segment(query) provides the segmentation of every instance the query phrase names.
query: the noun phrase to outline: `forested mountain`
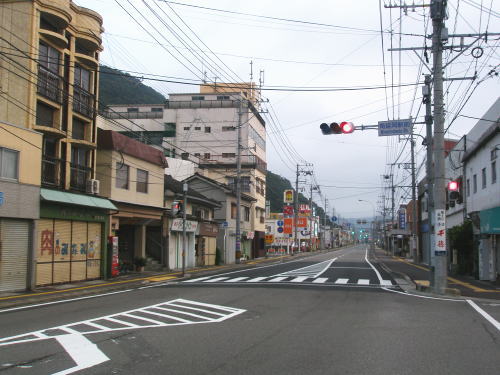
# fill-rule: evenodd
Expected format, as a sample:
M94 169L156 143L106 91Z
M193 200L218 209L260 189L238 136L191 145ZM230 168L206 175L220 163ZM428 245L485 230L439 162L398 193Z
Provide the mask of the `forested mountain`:
M102 65L100 67L99 95L100 109L107 105L118 104L158 104L163 103L166 99L164 96L152 88L144 84L138 79L118 70Z

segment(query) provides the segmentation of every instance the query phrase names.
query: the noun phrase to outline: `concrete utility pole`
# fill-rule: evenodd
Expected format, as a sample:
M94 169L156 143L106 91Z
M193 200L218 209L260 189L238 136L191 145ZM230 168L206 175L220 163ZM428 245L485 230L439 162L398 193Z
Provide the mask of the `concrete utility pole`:
M186 242L187 237L186 232L186 228L187 206L187 200L188 184L184 182L183 187L183 223L182 254L182 275L183 277L185 273L186 261L186 253L187 249Z
M295 187L294 202L294 224L293 222L294 228L294 243L298 250L299 249L298 240L297 226L298 210L298 201L299 193L298 189L299 181L299 164L297 164L296 175ZM293 255L294 251L292 245L292 250L291 254Z
M241 253L241 133L243 105L242 93L239 104L238 115L237 138L237 155L236 162L237 166L236 183L236 197L237 201L236 204L237 208L236 217L236 223L235 256L235 263L240 263Z
M310 251L314 250L313 249L312 241L313 223L313 209L312 205L313 191L313 186L311 181L310 192L310 199L309 203L310 209L309 222L310 222L309 229L309 236L310 242L309 240Z
M447 267L446 244L446 203L445 190L446 186L445 179L444 146L444 132L443 77L442 54L443 50L442 39L442 33L444 29L444 19L446 16L446 0L432 0L431 5L431 16L433 28L432 43L434 86L434 138L433 142L434 162L434 216L433 220L434 230L434 235L438 234L439 238L435 237L434 246L435 264L433 270L434 290L439 293L444 293L447 286Z
M423 101L426 107L425 124L426 122L426 157L427 195L428 221L428 228L427 235L428 237L427 246L425 250L428 255L428 259L432 267L434 264L434 257L432 253L433 245L432 224L434 208L433 195L433 138L433 131L432 124L433 126L431 91L431 75L425 75L425 86L422 87ZM433 285L433 280L430 281Z
M412 126L410 139L411 145L411 163L412 195L412 200L413 204L412 211L412 251L413 260L416 264L419 259L418 253L417 232L417 210L416 187L415 152L415 142L413 136L413 124Z
M325 195L324 215L323 220L323 229L321 238L322 240L321 247L323 250L326 246L326 223L327 209L327 205L328 201Z

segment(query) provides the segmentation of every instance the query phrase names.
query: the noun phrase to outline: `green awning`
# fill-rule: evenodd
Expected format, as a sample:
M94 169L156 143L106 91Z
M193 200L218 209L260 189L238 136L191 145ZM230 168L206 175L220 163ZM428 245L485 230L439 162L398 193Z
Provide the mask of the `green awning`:
M480 229L481 233L488 234L500 234L500 207L496 207L489 209L483 210L479 212L480 220Z
M66 192L54 190L47 189L41 188L40 193L42 200L60 203L65 204L70 204L75 205L92 207L96 208L114 210L118 210L116 206L109 200L104 198L94 197L86 195L77 194Z

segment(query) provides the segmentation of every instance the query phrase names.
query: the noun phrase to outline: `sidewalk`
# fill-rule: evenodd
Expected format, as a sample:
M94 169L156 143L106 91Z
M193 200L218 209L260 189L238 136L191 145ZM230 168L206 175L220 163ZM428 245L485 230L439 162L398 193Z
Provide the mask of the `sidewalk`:
M379 261L387 266L392 272L412 281L418 290L424 290L428 287L431 274L429 266L422 264L414 264L412 260L404 258L388 255L381 249L376 249L376 256ZM500 299L500 287L490 282L481 281L465 276L450 276L448 279L448 287L451 291L455 290L459 295L466 297Z
M97 280L77 282L68 284L61 284L43 287L39 287L32 291L12 292L0 292L0 309L11 308L26 305L40 303L48 303L58 300L83 299L97 294L116 293L129 289L133 289L150 285L156 283L174 280L184 280L192 277L205 276L224 271L250 268L262 263L267 263L280 262L283 260L290 260L319 254L325 252L338 250L342 248L335 248L295 254L276 257L252 259L243 263L218 266L211 266L186 270L184 277L180 271L170 272L164 272L146 271L139 273L131 273L106 280L101 279Z

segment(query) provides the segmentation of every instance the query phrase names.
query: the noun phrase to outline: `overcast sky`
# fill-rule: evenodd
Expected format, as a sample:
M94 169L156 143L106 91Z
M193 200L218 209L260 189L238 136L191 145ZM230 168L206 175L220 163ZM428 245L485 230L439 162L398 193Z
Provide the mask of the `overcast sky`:
M104 19L104 51L101 56L101 63L123 70L160 75L166 80L199 83L205 71L208 81L249 80L253 60L253 80L258 83L260 70L264 70L264 89L261 96L270 102L264 104L268 135L267 150L268 169L294 181L296 163L313 163L317 182L336 214L345 217L366 217L372 215L374 206L379 212L383 195L390 196L389 190L383 188L382 175L392 173L387 164L410 161L409 144L397 137L379 137L375 130L356 130L353 134L323 136L318 128L322 122L351 121L357 126L374 124L383 120L412 117L423 122L424 109L421 105L421 84L428 71L413 51L389 52L388 48L431 46L431 41L423 37L432 33L428 7L405 11L385 8L389 0L307 0L299 1L283 0L263 1L217 0L172 2L128 0L77 0L77 4L97 11ZM458 139L475 125L476 121L465 116L480 118L497 98L500 92L499 77L486 74L493 69L499 70L500 53L498 36L489 36L487 41L477 41L474 53L482 56L474 59L470 48L444 70L447 78L471 77L477 71L478 79L446 82L446 127L452 123L445 137ZM448 34L500 32L500 0L448 0ZM197 85L143 81L164 94L198 92ZM395 185L410 185L410 171L395 167L392 171ZM419 137L416 146L420 180L426 170L422 164L425 151ZM409 189L399 188L396 192L396 207L411 197ZM348 91L296 91L312 87L356 89ZM444 54L446 62L459 55L458 51ZM415 125L415 132L425 136L424 125ZM386 89L375 89L390 84L403 86ZM461 40L454 38L453 45L459 44ZM279 87L290 91L270 90ZM176 27L180 27L189 37L181 33ZM432 57L429 49L428 54L431 65ZM179 40L172 30L184 39Z

